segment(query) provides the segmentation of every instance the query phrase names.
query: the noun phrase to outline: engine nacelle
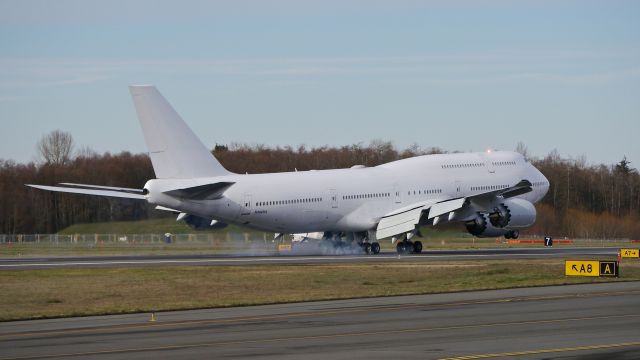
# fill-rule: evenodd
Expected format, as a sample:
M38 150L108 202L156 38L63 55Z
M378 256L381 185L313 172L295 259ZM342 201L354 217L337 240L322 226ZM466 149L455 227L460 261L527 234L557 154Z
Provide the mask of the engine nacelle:
M536 219L536 209L532 203L523 199L509 199L494 208L492 212L489 213L488 217L492 226L499 228L523 228L533 225Z
M194 215L189 214L182 218L189 227L195 230L207 230L220 229L224 228L229 225L215 220Z
M492 225L488 214L479 212L474 219L466 222L465 224L468 232L473 235L479 237L496 237L504 235L510 231L508 229L496 227Z

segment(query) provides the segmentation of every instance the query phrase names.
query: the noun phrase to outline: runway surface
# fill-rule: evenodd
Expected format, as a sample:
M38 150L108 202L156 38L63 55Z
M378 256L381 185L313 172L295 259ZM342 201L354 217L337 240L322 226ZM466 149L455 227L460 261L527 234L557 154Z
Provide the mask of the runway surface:
M444 358L473 359L512 356L529 359L638 359L640 352L640 282L616 283L546 287L430 295L347 300L159 313L156 322L149 322L149 314L141 314L0 323L0 359L81 358L95 359L202 358L313 359L388 359L393 358L440 359Z
M201 255L115 256L56 257L12 258L0 258L0 270L30 269L68 267L112 267L198 265L216 266L225 265L301 264L345 263L364 262L414 261L425 261L429 262L438 261L488 259L530 259L554 257L569 258L575 256L597 256L616 257L618 252L619 248L523 248L426 251L421 254L397 256L398 254L389 252L376 255L356 255L300 256L289 255L273 256L239 256Z

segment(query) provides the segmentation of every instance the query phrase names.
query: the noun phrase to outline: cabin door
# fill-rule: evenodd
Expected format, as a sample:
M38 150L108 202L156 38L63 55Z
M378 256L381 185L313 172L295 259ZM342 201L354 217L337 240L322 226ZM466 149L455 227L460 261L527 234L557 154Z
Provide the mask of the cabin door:
M395 204L401 204L402 202L401 196L401 192L398 184L394 184L393 187L393 191L392 195Z
M337 193L335 189L329 189L329 195L330 207L334 209L337 208L338 208L338 197Z
M251 194L245 194L244 197L244 201L242 205L242 208L241 215L248 215L251 213L252 203L252 198Z

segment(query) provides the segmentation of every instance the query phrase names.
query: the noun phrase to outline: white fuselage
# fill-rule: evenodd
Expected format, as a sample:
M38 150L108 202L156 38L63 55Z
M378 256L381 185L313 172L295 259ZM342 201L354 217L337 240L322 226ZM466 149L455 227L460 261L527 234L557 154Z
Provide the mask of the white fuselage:
M546 194L549 184L544 176L519 153L494 151L494 152L427 155L400 160L369 168L357 167L346 169L243 175L229 175L212 178L178 179L161 179L151 180L144 186L149 192L148 202L188 213L267 231L283 233L296 233L326 231L362 231L373 230L384 215L405 206L429 200L443 200L466 197L501 188L510 187L527 178L533 185L533 191L517 196L533 203L538 201ZM196 201L190 200L180 200L161 193L166 189L201 185L221 181L234 183L220 199Z

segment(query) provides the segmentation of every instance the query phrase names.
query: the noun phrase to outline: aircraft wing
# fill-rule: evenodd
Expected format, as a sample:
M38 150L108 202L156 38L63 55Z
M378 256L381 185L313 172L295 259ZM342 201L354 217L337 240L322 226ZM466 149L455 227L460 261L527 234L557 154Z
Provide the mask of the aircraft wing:
M505 199L527 193L532 191L532 185L530 181L526 180L522 180L514 185L507 188L489 191L462 198L451 199L434 204L430 209L428 219L433 219L440 216L460 209L473 202L491 201L499 197Z
M451 220L452 213L466 206L475 200L492 200L497 197L508 198L523 194L532 191L532 184L527 180L523 180L508 188L490 191L466 197L420 202L398 209L382 217L378 224L376 231L376 238L380 239L413 231L417 225L419 225L424 211L428 211L428 219L434 219L434 225L439 221L439 217L446 214L450 214L449 220Z
M142 192L136 193L128 192L130 191L117 190L117 188L111 188L107 187L99 188L83 188L73 187L51 186L40 185L26 184L26 186L43 190L58 192L92 195L123 198L146 200L146 196Z

